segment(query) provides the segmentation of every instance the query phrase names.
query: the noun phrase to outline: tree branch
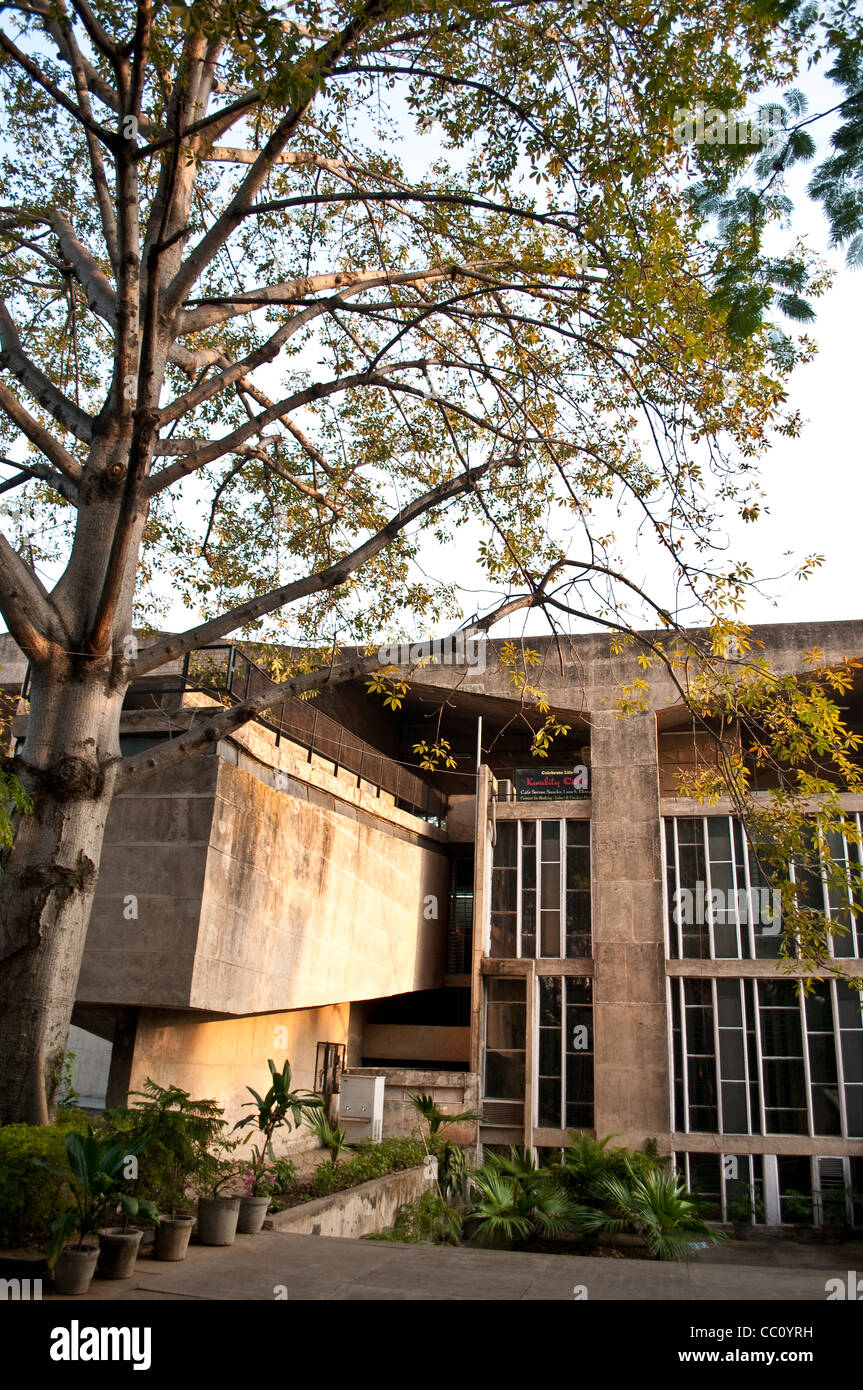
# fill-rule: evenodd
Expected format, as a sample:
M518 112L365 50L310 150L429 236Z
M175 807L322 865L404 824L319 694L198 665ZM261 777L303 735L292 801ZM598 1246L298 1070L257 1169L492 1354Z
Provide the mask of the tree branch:
M56 609L35 575L12 546L4 534L0 531L0 609L11 634L19 646L35 664L41 665L50 660L58 645L62 646L68 639Z
M60 424L82 442L90 443L93 437L93 422L91 417L62 393L23 351L17 331L4 301L0 300L0 366L6 367L21 383L33 398Z
M165 293L164 308L167 314L177 310L204 270L243 219L254 198L267 179L273 160L283 153L285 146L313 103L319 86L331 72L336 62L361 36L374 20L386 13L388 0L368 0L363 12L351 19L339 34L328 40L320 50L303 58L301 64L309 95L285 113L227 206L192 250Z
M14 61L85 129L109 148L113 149L115 143L113 134L97 123L83 110L68 98L60 88L43 74L40 68L30 59L0 29L0 46Z
M283 414L358 385L375 385L421 395L425 393L393 381L379 372L364 371L306 388L264 410L247 423L220 439L195 446L196 441L185 439L159 440L153 448L157 456L183 455L175 463L163 468L151 476L145 489L150 498L184 477L231 452L274 422ZM398 369L419 368L424 364L424 360L394 364Z
M117 317L117 297L113 287L86 246L79 241L70 222L58 208L52 208L48 218L56 233L63 254L74 269L91 308L112 327L116 327Z
M180 634L161 639L143 650L127 669L129 680L133 680L199 647L209 644L297 599L338 587L354 572L378 554L415 520L430 510L474 489L476 483L486 472L506 466L518 466L519 460L508 458L481 464L437 485L400 510L385 526L352 552L323 571L289 583L238 606L219 617Z
M282 705L311 689L323 689L368 675L381 668L380 656L375 652L369 655L300 675L278 683L271 683L270 689L229 708L223 708L177 738L167 740L156 747L121 760L118 766L115 795L144 780L177 765L235 732L255 717L277 704ZM460 634L464 638L483 632L513 612L534 606L539 602L535 593L507 600L490 614L451 634L447 641Z
M181 338L266 305L295 303L321 291L339 288L339 298L350 291L396 285L421 285L459 277L473 278L477 272L512 267L512 261L503 259L398 272L376 271L329 272L253 289L233 296L203 297L195 302L199 307L187 310L176 322L176 335Z
M0 383L0 407L17 427L55 466L76 489L81 480L82 470L77 461L50 432L34 419L5 384ZM63 491L62 487L58 487L58 491ZM63 482L61 477L57 483Z

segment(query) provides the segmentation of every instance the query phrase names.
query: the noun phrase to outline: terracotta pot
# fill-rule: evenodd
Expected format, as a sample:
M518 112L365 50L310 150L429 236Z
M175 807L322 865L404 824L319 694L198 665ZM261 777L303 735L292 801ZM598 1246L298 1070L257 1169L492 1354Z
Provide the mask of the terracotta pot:
M57 1293L65 1295L79 1295L88 1292L99 1256L99 1248L93 1244L82 1249L69 1247L64 1248L53 1267L52 1276Z
M261 1231L268 1209L270 1201L269 1196L246 1196L241 1198L239 1216L237 1226L237 1233L244 1234L256 1234Z
M199 1197L197 1215L197 1229L198 1239L201 1244L213 1246L230 1246L235 1238L241 1198L237 1197Z
M173 1218L163 1218L156 1229L154 1237L154 1258L161 1261L182 1261L186 1256L193 1226L193 1218L190 1214Z
M98 1231L99 1239L99 1256L97 1268L97 1275L102 1278L112 1280L127 1279L133 1276L143 1231L139 1230L125 1231L121 1228L103 1228Z

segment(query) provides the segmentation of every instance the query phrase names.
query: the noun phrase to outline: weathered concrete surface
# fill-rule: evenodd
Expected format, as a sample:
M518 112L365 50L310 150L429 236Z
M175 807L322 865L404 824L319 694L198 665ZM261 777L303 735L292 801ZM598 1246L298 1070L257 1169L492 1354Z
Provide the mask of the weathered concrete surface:
M583 1285L590 1301L623 1300L675 1302L719 1299L750 1302L825 1301L825 1279L863 1267L863 1244L836 1246L833 1263L814 1265L794 1251L786 1265L752 1263L748 1258L719 1263L698 1258L677 1264L618 1259L588 1258L328 1239L276 1232L250 1237L239 1236L228 1250L193 1246L182 1264L165 1264L142 1258L127 1286L94 1280L89 1294L65 1301L46 1291L45 1298L74 1303L175 1299L270 1301L287 1291L289 1301L477 1301L554 1300L572 1303L574 1285Z
M429 1093L446 1113L453 1114L469 1110L476 1110L479 1106L479 1077L477 1073L380 1067L350 1067L350 1075L372 1076L381 1075L385 1076L383 1124L383 1136L404 1137L417 1134L420 1127L417 1113L407 1097L411 1093ZM445 1137L455 1143L467 1146L476 1141L476 1124L467 1123L448 1127L444 1131Z
M293 1086L301 1089L314 1090L317 1041L342 1042L346 1039L349 1005L334 1005L324 1008L275 1013L252 1018L208 1018L192 1012L176 1010L140 1010L128 1089L139 1090L148 1075L162 1085L176 1084L196 1098L213 1096L224 1108L229 1126L250 1113L244 1106L252 1099L246 1089L249 1085L263 1095L271 1083L266 1059L272 1058L280 1069L287 1057L291 1062ZM320 1146L305 1125L297 1134L279 1133L275 1147L279 1151Z
M663 909L655 720L651 714L634 715L623 721L605 710L595 716L591 738L594 772L592 792L592 837L595 1046L595 1131L600 1136L615 1134L623 1145L640 1147L649 1136L662 1142L670 1129L669 1072L666 1015Z
M444 855L407 834L401 821L421 822L380 804L378 817L359 820L352 802L327 807L302 798L298 787L279 790L220 757L200 758L116 800L109 815L100 879L79 984L78 1001L166 1008L184 1006L236 1016L302 1009L435 987L442 982L448 866ZM424 915L430 895L437 899L437 917Z
M327 1237L355 1238L390 1227L400 1206L415 1201L429 1188L429 1177L424 1168L420 1166L386 1175L341 1192L272 1214L265 1220L265 1229Z

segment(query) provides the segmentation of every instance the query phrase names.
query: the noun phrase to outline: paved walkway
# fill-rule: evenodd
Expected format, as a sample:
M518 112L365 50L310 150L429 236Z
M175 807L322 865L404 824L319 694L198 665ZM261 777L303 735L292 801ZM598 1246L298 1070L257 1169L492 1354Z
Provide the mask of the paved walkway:
M230 1249L192 1246L184 1263L160 1263L147 1256L139 1260L134 1278L126 1283L94 1280L90 1293L70 1302L149 1300L233 1300L266 1301L285 1296L290 1300L493 1300L573 1300L575 1286L584 1286L589 1300L750 1300L754 1301L825 1300L825 1281L856 1269L863 1277L863 1243L823 1246L799 1245L793 1242L734 1243L715 1251L699 1252L686 1262L668 1263L608 1258L591 1258L426 1246L410 1246L264 1231L256 1236L238 1236Z

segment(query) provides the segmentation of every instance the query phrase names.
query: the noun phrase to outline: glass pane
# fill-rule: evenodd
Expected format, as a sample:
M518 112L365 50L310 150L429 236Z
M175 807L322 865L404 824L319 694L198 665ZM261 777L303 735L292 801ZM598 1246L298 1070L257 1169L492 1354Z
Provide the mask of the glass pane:
M730 860L731 856L730 829L728 817L708 817L707 824L708 845L711 860Z
M524 1003L518 1004L513 1003L502 1005L489 1004L487 1015L487 1043L490 1049L503 1049L524 1050L525 1042L526 1009Z
M800 1109L805 1111L806 1106L805 1089L805 1076L802 1061L764 1059L763 1067L765 1102L766 1107L777 1109Z
M560 1030L559 1028L539 1028L539 1076L544 1077L560 1077L562 1064Z
M539 980L539 1019L541 1027L559 1027L561 1022L561 1012L562 982L560 977L541 976Z
M717 982L717 995L718 1021L720 1028L727 1027L742 1027L742 1019L739 981L720 979Z
M566 824L567 838L567 847L573 847L580 846L589 848L590 836L590 822L586 820L568 820Z
M496 829L496 842L494 848L494 867L516 867L517 822L498 822Z
M723 1115L723 1128L725 1133L742 1134L748 1133L748 1123L746 1097L746 1085L738 1082L723 1082L722 1089Z
M560 821L542 821L541 856L543 860L560 860Z
M491 905L492 911L509 912L515 912L516 906L517 875L515 869L507 870L495 869L492 876L492 900Z
M538 1121L540 1126L555 1128L562 1128L561 1117L561 1087L559 1077L553 1078L540 1077L538 1084Z
M840 1033L842 1050L843 1064L846 1083L854 1083L863 1082L863 1031L853 1032L849 1030Z
M720 1074L723 1080L746 1080L744 1041L742 1031L723 1030L719 1031L720 1065Z
M559 909L551 912L542 911L540 915L541 921L541 956L554 958L561 956L560 926L560 914Z
M832 1004L829 985L823 982L815 984L812 994L805 998L805 1007L808 1032L833 1032L833 1017Z
M489 1050L486 1055L486 1095L501 1099L522 1099L525 1091L525 1061L523 1053L513 1052L501 1053Z
M490 933L490 956L497 958L515 958L517 942L517 920L515 912L509 913L493 912L491 916Z
M541 909L560 909L560 880L559 863L554 863L543 863L541 871Z

